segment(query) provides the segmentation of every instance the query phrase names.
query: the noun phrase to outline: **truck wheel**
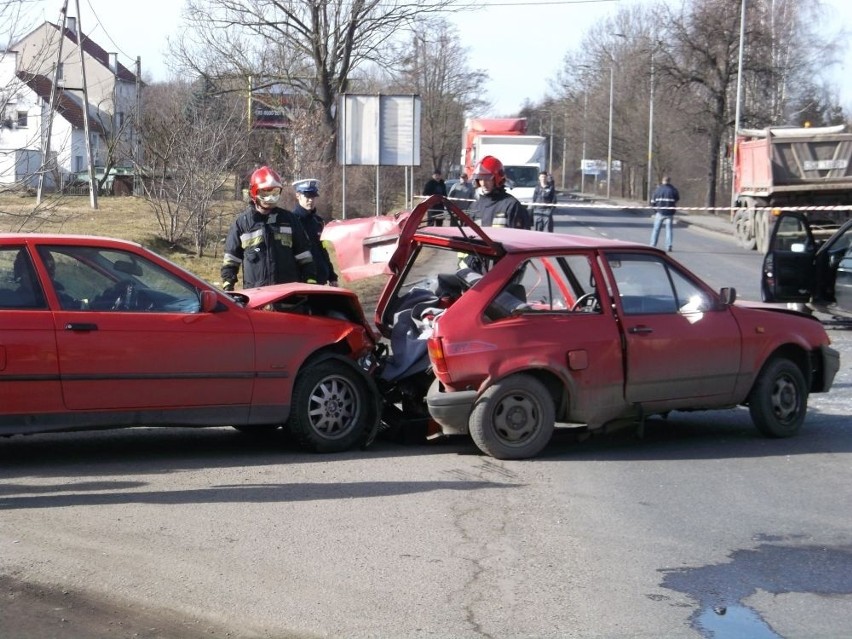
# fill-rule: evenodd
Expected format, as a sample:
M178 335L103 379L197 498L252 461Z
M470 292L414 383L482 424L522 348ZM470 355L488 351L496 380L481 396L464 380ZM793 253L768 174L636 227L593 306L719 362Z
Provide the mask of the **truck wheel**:
M535 457L549 442L554 431L555 409L553 400L545 385L529 375L517 374L498 381L484 392L476 402L469 420L469 430L476 445L485 453L497 459L521 459Z
M735 229L735 236L740 246L747 250L754 250L756 241L753 230L753 213L740 209L736 214L733 222Z
M799 367L786 358L773 358L764 365L750 394L748 401L751 418L756 427L764 436L776 438L790 437L796 434L802 426L807 410L808 388L805 378Z
M308 366L298 374L294 385L290 418L287 424L289 431L302 446L311 451L325 453L346 451L362 441L378 417L376 413L368 384L362 373L346 362L330 359Z
M768 234L769 232L767 216L765 211L760 211L755 213L754 220L754 233L756 241L756 248L759 254L765 255L768 249Z

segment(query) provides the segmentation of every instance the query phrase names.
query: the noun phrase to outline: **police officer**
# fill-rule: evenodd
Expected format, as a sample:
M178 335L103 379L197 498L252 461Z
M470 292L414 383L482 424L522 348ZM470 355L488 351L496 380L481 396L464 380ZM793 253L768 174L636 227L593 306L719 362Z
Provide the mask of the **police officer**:
M233 290L237 280L237 275L241 266L243 270L243 287L248 288L297 281L316 283L316 271L308 237L296 216L291 212L276 206L283 190L280 175L269 166L262 166L253 172L250 179L249 196L251 201L247 209L240 214L232 225L226 238L224 258L221 274L224 290Z
M338 278L335 272L326 246L321 240L321 235L326 222L318 214L315 205L315 200L319 195L319 181L315 179L304 179L293 182L293 187L296 194L297 204L293 210L306 232L310 241L311 251L317 274L316 280L318 284L338 285Z

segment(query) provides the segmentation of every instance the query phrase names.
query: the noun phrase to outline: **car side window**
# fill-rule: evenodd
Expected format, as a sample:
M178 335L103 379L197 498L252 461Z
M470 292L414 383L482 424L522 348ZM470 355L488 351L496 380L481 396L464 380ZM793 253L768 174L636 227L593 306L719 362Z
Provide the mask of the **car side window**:
M497 295L486 310L486 316L493 320L512 315L535 313L572 313L577 312L600 313L601 309L590 262L587 255L544 256L530 259L524 262Z
M654 255L630 254L607 254L607 261L616 283L621 306L625 315L686 313L706 311L712 309L712 300L700 285L666 261Z
M197 313L200 309L199 293L196 288L140 255L118 250L71 246L40 247L40 254L51 273L63 309L128 312L166 312Z
M25 247L11 247L0 249L0 308L7 309L46 309L47 305L36 273L30 255Z

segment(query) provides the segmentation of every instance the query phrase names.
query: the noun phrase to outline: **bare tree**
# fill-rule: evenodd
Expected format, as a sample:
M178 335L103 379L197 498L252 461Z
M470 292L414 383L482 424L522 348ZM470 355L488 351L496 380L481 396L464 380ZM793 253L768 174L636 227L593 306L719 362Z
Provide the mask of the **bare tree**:
M411 26L416 19L428 13L440 11L452 0L434 0L428 4L414 0L187 0L186 11L191 28L182 42L177 43L181 58L198 73L213 77L234 74L244 77L252 76L275 83L281 82L302 94L318 106L322 115L321 124L324 132L323 161L330 166L334 161L336 149L335 109L338 96L348 91L352 73L362 63L381 60L381 48L397 31Z
M145 166L139 168L148 176L143 181L146 198L157 217L165 241L175 244L186 238L191 238L198 258L204 254L215 217L212 205L225 186L229 184L234 168L242 163L246 153L244 133L246 127L244 106L232 97L213 96L203 86L195 92L187 84L170 83L148 87L146 95L143 123Z
M396 83L391 89L420 95L422 108L421 131L422 156L430 158L425 170L430 173L436 169L444 173L460 160L461 154L461 138L465 115L487 107L487 102L480 97L481 88L487 77L484 70L468 70L468 49L462 46L457 30L444 20L434 19L425 22L412 36L410 41L401 45L398 50L401 69L396 75Z

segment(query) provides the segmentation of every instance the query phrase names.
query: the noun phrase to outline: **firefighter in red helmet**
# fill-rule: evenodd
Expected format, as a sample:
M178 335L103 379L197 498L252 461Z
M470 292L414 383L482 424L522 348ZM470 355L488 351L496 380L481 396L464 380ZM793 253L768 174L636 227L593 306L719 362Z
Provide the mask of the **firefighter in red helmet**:
M468 213L482 226L505 227L527 229L531 229L531 220L528 210L515 197L506 192L505 186L506 182L505 170L501 161L495 157L490 155L482 158L475 168L473 177L479 188L479 196L468 209Z
M316 283L316 274L309 239L297 217L292 212L277 206L282 190L282 182L278 172L267 166L262 166L252 173L249 186L250 204L237 218L231 226L226 239L221 276L224 290L234 290L240 266L243 271L243 288L248 288L295 281Z

